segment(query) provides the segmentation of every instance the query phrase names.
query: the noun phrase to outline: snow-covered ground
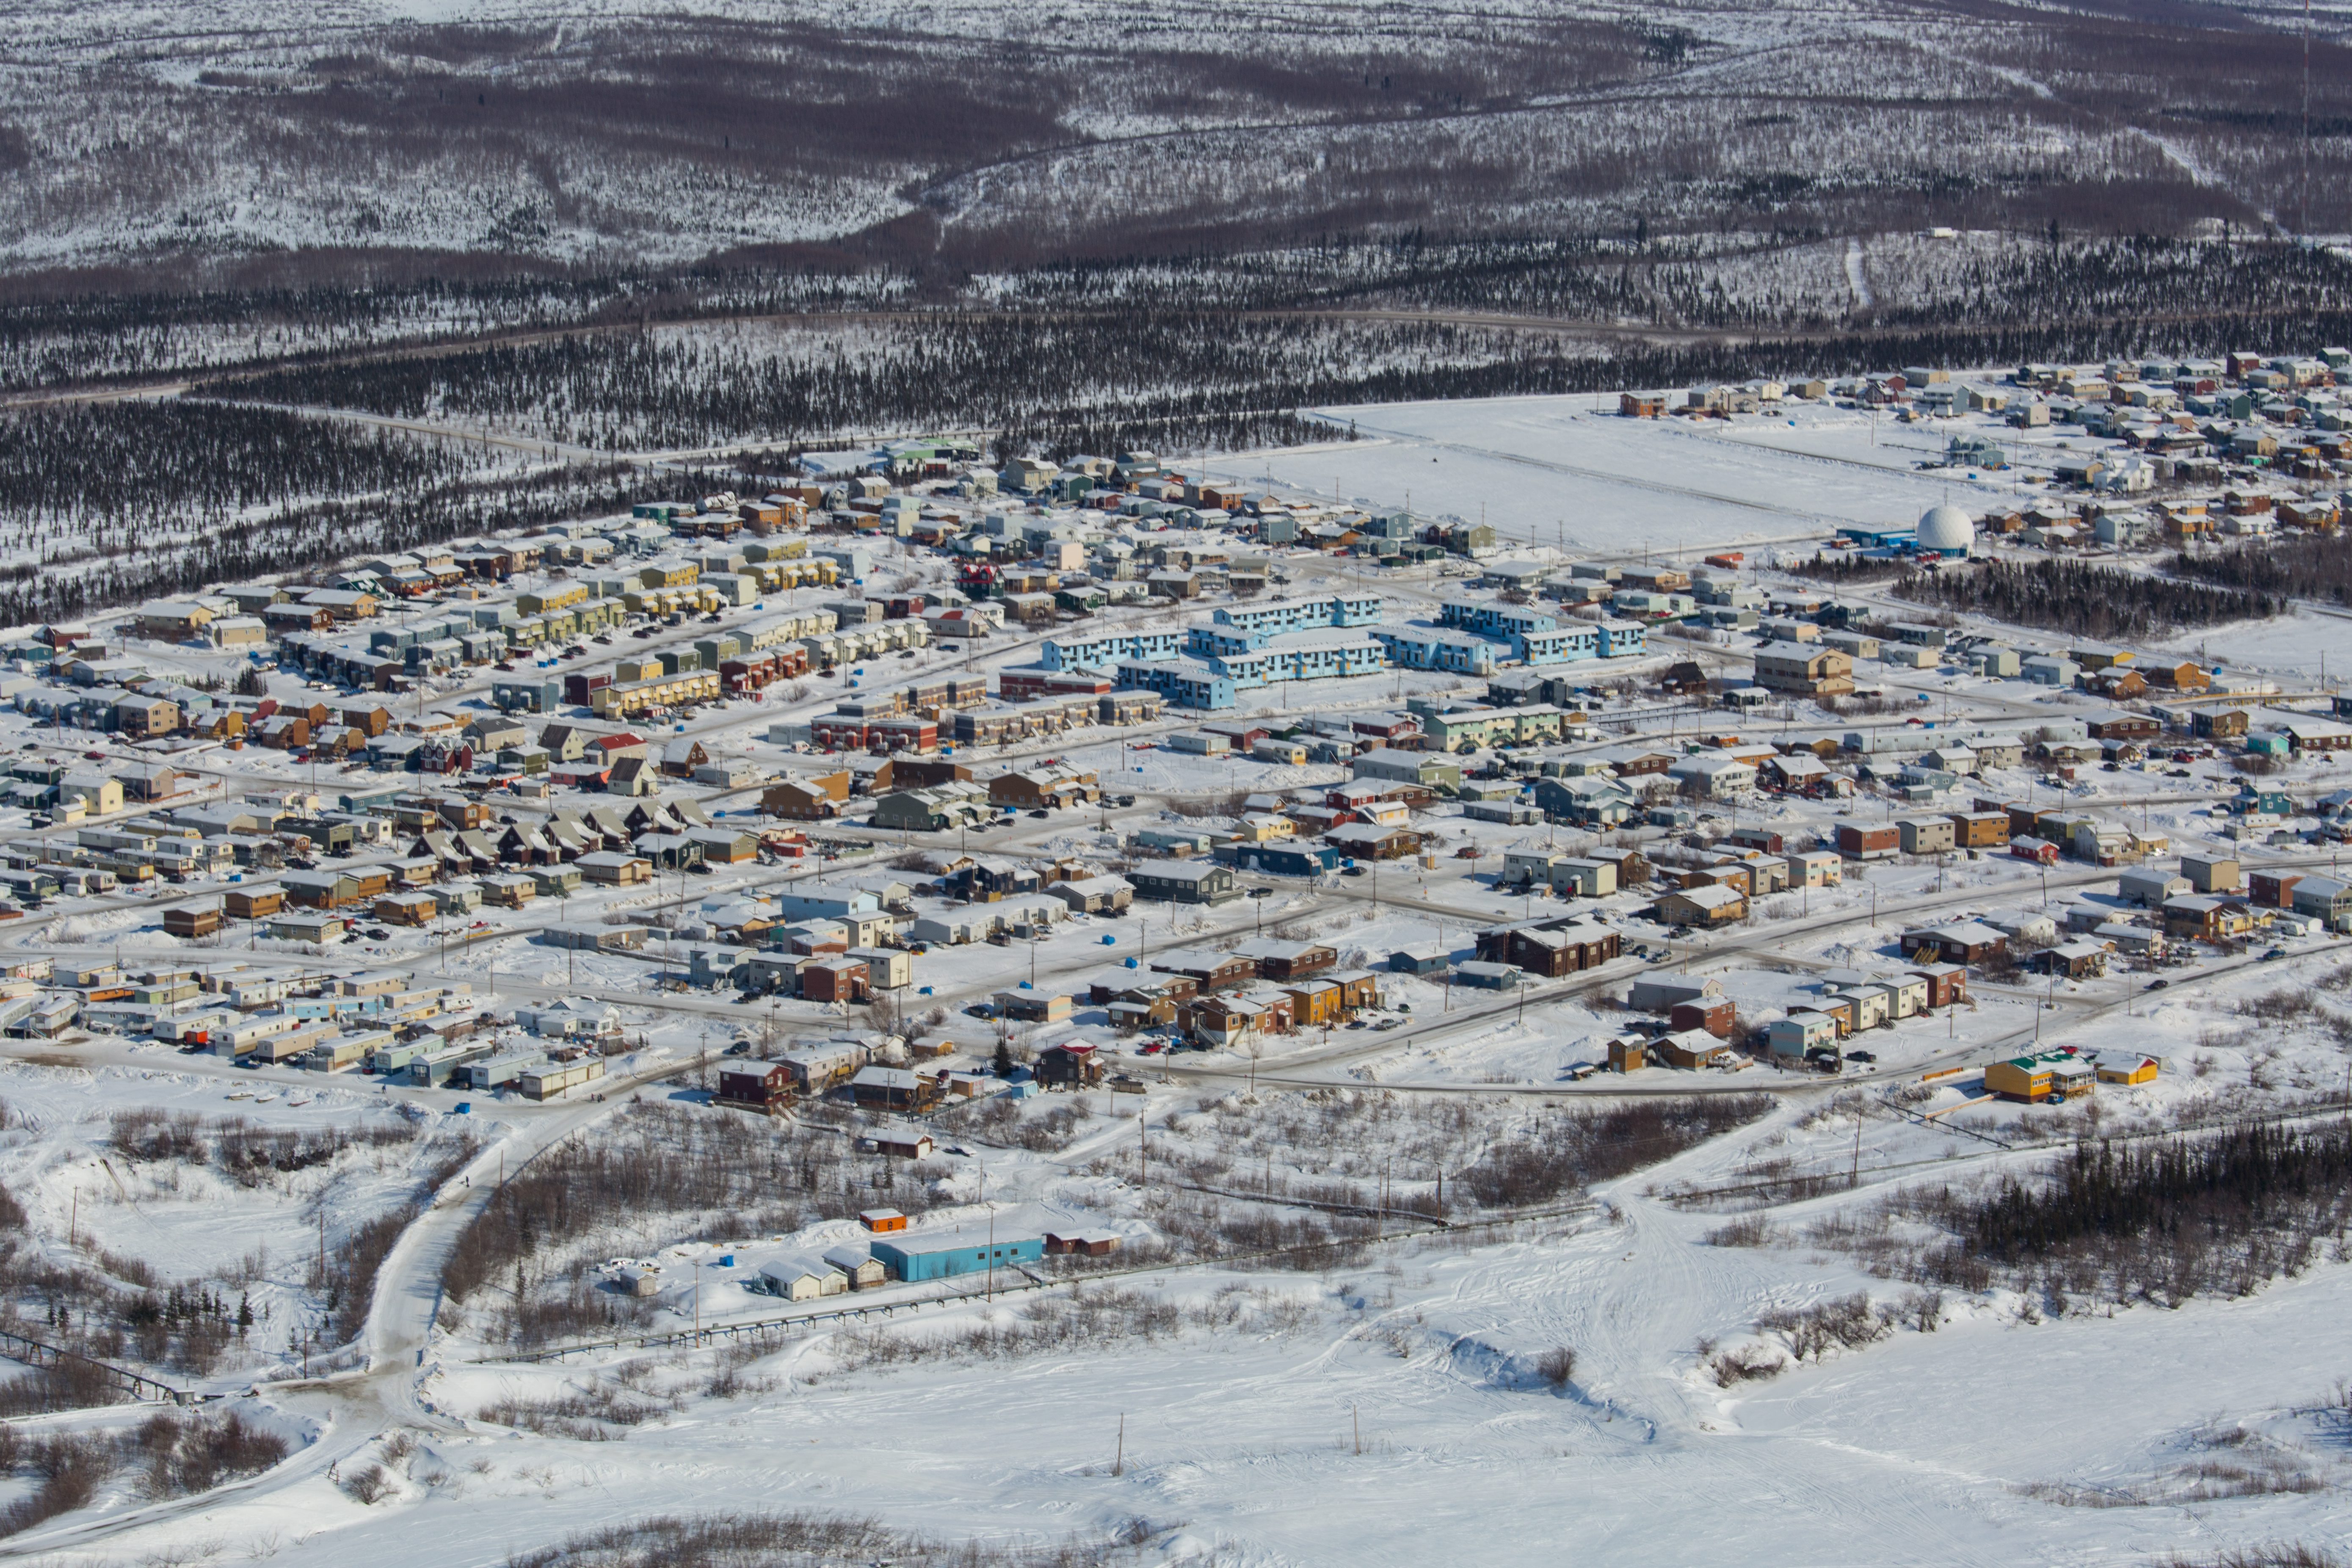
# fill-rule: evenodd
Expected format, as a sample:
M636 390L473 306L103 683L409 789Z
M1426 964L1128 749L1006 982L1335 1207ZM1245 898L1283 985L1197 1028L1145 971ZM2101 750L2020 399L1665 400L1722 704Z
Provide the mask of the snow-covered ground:
M2286 1539L2332 1544L2345 1530L2337 1429L2321 1409L2352 1342L2352 1272L2332 1264L2242 1300L2046 1317L2008 1293L1944 1300L1929 1333L1907 1322L1877 1342L1727 1390L1702 1370L1710 1344L1756 1343L1759 1318L1867 1289L1894 1307L1912 1295L1817 1249L1711 1245L1721 1215L1664 1205L1649 1189L1732 1177L1755 1151L1807 1142L1843 1154L1850 1124L1790 1109L1600 1194L1601 1210L1497 1233L1388 1243L1350 1266L1294 1276L1199 1269L1110 1282L1085 1330L1049 1337L1034 1297L920 1314L878 1331L934 1347L908 1360L878 1355L870 1326L829 1323L731 1366L733 1396L710 1394L719 1352L589 1356L550 1366L442 1364L425 1392L443 1412L546 1405L598 1390L648 1416L591 1443L481 1423L425 1433L372 1508L317 1475L208 1510L201 1533L217 1554L370 1564L497 1560L588 1528L659 1513L794 1509L867 1516L948 1539L1050 1542L1135 1529L1140 1563L1206 1558L1233 1563L1423 1563L1477 1532L1480 1563L1555 1563L1565 1542L1618 1562L2015 1563L2135 1562ZM2200 1466L2254 1452L2316 1488L2243 1497L2196 1495ZM176 1524L119 1536L111 1557L169 1548ZM1564 1383L1546 1374L1549 1352L1575 1351Z
M1948 436L1976 419L1903 428L1858 410L1793 402L1769 421L1748 416L1729 425L1620 418L1612 398L1569 395L1334 407L1315 411L1334 422L1353 423L1359 440L1209 458L1195 465L1217 477L1490 525L1505 539L1616 560L1638 559L1645 550L1677 558L1696 550L1822 538L1845 523L1882 529L1912 526L1926 509L1948 500L1978 512L2015 497L2014 487L1956 471L1918 472L1913 465L1943 453Z

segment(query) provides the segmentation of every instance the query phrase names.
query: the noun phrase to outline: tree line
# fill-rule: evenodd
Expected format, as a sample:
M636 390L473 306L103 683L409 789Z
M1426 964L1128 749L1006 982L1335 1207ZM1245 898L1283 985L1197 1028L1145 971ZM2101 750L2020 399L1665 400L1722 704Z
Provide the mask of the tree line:
M142 400L86 405L41 405L0 417L0 626L72 620L115 605L273 574L299 574L366 552L393 552L623 509L636 497L630 468L619 464L572 465L531 472L486 471L455 445L276 409L189 400Z
M2284 597L2300 596L2327 600L2338 605L2352 605L2352 540L2338 532L2277 539L2266 546L2241 545L2221 551L2177 553L2168 564L2171 574L2243 591Z
M2056 1290L2176 1305L2198 1294L2243 1295L2279 1274L2296 1274L2343 1245L2352 1224L2352 1127L2332 1120L2301 1128L2251 1121L2211 1135L2143 1142L2084 1140L2045 1173L2003 1178L1983 1190L1943 1188L1909 1196L1906 1206L1946 1229L1950 1239L1916 1260L1916 1270L1930 1280L1979 1289L2002 1276Z
M0 516L17 536L4 542L22 547L29 531L68 531L107 545L133 550L155 537L156 526L215 525L237 512L336 496L383 492L411 497L465 477L474 466L448 446L349 422L230 403L173 400L35 405L7 416L0 443Z
M1135 305L1060 313L956 310L868 323L860 330L771 335L597 332L416 355L299 366L206 384L218 398L360 409L385 416L484 420L539 437L617 451L707 447L743 440L816 440L948 429L1000 429L1047 448L1087 449L1128 431L1196 437L1200 446L1242 445L1266 433L1255 422L1328 405L1592 392L1787 375L1843 374L1906 363L1999 363L2137 353L2192 333L2135 322L1958 328L1739 343L1621 344L1601 353L1559 331L1433 320L1366 320L1318 312L1279 314ZM2259 347L2352 331L2352 313L2283 320L2241 313L2198 322L2199 340Z
M1908 572L1892 588L1901 597L1945 609L2106 641L2143 638L2185 628L2272 616L2283 607L2273 595L2131 573L2061 558L2028 562L1990 561L1966 567Z

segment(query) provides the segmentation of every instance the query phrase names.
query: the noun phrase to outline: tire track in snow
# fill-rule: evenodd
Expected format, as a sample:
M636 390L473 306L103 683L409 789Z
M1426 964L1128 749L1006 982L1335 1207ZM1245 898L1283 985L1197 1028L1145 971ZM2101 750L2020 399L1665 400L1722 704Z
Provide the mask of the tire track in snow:
M1844 256L1844 268L1853 300L1853 309L1858 312L1868 312L1875 308L1874 295L1868 281L1864 251L1859 238L1849 237Z

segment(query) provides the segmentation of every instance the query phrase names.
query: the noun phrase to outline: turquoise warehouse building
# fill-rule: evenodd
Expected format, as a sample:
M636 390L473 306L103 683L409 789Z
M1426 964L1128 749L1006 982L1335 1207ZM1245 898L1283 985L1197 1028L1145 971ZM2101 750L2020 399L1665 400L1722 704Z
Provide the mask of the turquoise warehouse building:
M908 1281L922 1281L982 1271L993 1265L1003 1267L1040 1260L1045 1256L1043 1237L999 1239L991 1244L971 1245L961 1232L938 1237L903 1235L895 1241L877 1237L870 1243L872 1255L897 1278Z

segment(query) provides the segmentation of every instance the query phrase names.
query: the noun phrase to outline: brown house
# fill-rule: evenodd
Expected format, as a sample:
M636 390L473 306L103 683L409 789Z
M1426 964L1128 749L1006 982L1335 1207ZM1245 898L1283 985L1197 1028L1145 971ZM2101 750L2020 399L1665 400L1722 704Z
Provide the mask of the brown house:
M2118 702L2146 696L2149 683L2137 668L2112 668L2089 678L2088 689Z
M791 1108L796 1096L790 1069L779 1062L753 1061L721 1066L716 1097L717 1103L773 1115Z
M845 769L829 773L788 778L768 788L761 796L761 809L773 816L798 820L821 820L838 816L851 795L852 774Z
M1484 962L1511 964L1526 972L1548 977L1559 977L1603 964L1619 956L1620 938L1613 929L1579 921L1545 921L1518 922L1479 931L1475 940L1477 958Z
M988 781L990 804L1019 810L1040 808L1064 808L1099 799L1100 788L1094 772L1064 767L1044 767L1007 772Z
M888 769L887 780L873 784L873 794L890 790L935 787L942 784L971 780L972 773L970 765L945 758L902 756L890 759L883 765Z
M865 961L844 956L814 957L798 970L799 993L803 999L854 1005L866 1001L870 994L870 972Z
M1150 966L1155 973L1187 977L1202 992L1244 984L1258 977L1255 960L1237 952L1222 952L1206 949L1188 949L1152 959Z
M1944 963L1935 963L1913 969L1910 973L1928 984L1928 1006L1937 1008L1945 1007L1967 1001L1967 970L1961 965Z
M1104 1075L1104 1067L1095 1048L1087 1045L1060 1044L1047 1048L1038 1054L1033 1068L1035 1081L1042 1087L1049 1089L1083 1089L1099 1085Z
M1256 977L1278 982L1297 979L1332 968L1337 963L1337 950L1320 943L1286 942L1275 939L1262 939L1240 944L1240 952L1255 962Z
M286 900L283 889L274 885L234 886L224 892L223 908L230 917L242 920L268 919L283 911Z
M2210 687L2210 677L2203 668L2191 661L2170 662L2160 660L2141 668L2148 685L2180 691L2204 690Z
M1680 879L1682 888L1688 889L1707 886L1730 887L1744 897L1752 897L1755 891L1752 868L1744 864L1722 863L1684 872Z
M1954 825L1956 847L1968 848L2007 846L2012 830L2010 814L2001 810L1979 810L1970 812L1948 814Z
M1728 998L1712 996L1677 1004L1669 1014L1669 1025L1675 1033L1699 1028L1718 1038L1729 1039L1736 1026L1736 1006Z
M207 903L167 909L163 917L163 925L167 934L182 938L195 938L213 934L221 929L223 921L222 910L218 904Z

